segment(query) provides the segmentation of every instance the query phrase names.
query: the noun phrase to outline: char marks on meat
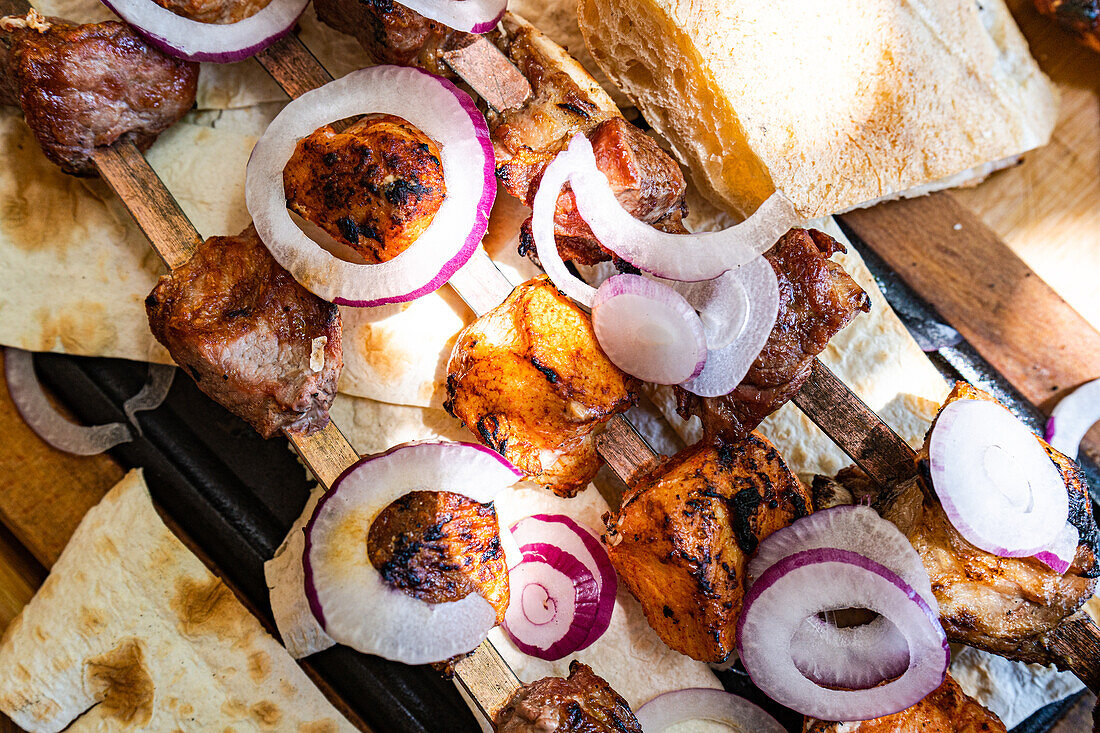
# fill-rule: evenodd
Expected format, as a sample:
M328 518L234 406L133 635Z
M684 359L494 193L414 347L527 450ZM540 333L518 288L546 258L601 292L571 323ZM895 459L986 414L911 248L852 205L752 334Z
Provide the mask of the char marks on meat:
M695 414L701 418L706 438L736 443L797 393L809 376L813 358L824 350L830 339L859 313L870 309L869 297L839 264L828 259L833 253L845 251L844 247L825 233L815 230L791 229L764 255L777 274L780 299L777 321L763 349L740 384L729 395L713 398L701 398L677 387L678 411L686 419Z
M620 579L641 604L649 624L669 647L701 661L721 662L727 659L735 645L735 629L745 591L745 567L762 539L812 511L810 495L773 446L756 432L737 445L699 443L663 461L627 489L620 509L607 520L607 551Z
M513 694L493 719L495 733L642 733L641 727L626 701L602 678L597 675L586 665L573 660L570 664L569 678L547 677L525 685Z
M326 427L342 366L341 325L338 309L303 288L273 259L251 226L239 236L208 238L185 265L162 277L146 301L151 330L176 361L194 378L200 389L268 437L281 429L308 434Z
M1100 52L1100 0L1033 0L1039 12L1052 18L1067 32L1095 51Z
M51 17L46 24L6 22L0 29L0 37L8 36L6 58L0 68L9 79L0 82L4 97L16 95L27 122L47 157L68 173L87 176L96 173L92 158L95 148L108 146L120 139L131 139L141 150L147 149L160 133L177 121L194 105L199 65L171 58L152 47L126 25L115 21L77 26Z

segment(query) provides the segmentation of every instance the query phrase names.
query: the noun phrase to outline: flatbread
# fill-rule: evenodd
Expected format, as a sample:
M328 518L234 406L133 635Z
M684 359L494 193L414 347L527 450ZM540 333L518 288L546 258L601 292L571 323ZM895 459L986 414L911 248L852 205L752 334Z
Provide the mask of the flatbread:
M321 694L304 673L225 586L165 526L154 509L140 470L133 470L86 515L42 587L7 630L0 645L0 708L24 729L38 731L73 730L215 730L231 726L236 730L355 731Z

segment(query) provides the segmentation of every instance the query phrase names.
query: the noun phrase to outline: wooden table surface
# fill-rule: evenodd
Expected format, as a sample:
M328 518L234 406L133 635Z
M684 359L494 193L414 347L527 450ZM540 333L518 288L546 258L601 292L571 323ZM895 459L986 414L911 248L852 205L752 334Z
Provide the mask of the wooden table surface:
M1100 329L1100 269L1092 269L1090 279L1069 270L1084 261L1087 273L1100 262L1100 57L1076 45L1033 10L1027 0L1010 0L1014 13L1043 69L1058 83L1062 93L1062 113L1051 145L1028 156L1024 165L997 174L976 188L951 194L975 213L1093 324ZM107 456L75 457L50 448L28 429L17 414L6 390L0 390L0 473L6 483L16 482L32 491L0 492L0 629L5 628L36 591L81 518L123 475L123 468ZM1060 733L1091 730L1091 696L1075 708L1055 730ZM33 536L16 536L9 527L38 527ZM9 721L0 715L0 730L19 730ZM1087 282L1095 284L1095 303L1089 302ZM66 502L50 501L64 491ZM30 494L38 498L33 502L19 498Z

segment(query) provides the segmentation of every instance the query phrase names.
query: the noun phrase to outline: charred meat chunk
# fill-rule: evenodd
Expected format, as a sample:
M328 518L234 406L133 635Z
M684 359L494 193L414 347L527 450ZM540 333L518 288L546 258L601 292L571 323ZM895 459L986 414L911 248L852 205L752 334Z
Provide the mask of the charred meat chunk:
M108 146L119 140L131 140L142 150L149 148L158 135L181 118L194 105L199 65L174 59L153 48L123 23L112 21L77 26L55 18L44 19L33 11L25 18L0 20L0 38L8 35L6 57L0 65L0 71L10 78L0 86L15 91L26 121L48 158L69 174L92 175L96 171L92 157L96 148Z
M701 661L718 662L726 660L735 646L735 629L745 591L745 567L762 539L811 512L811 496L771 444L756 432L734 445L700 442L663 461L628 488L619 510L606 520L608 553L620 579L641 604L649 624L669 647Z
M410 246L430 224L443 200L446 190L438 146L418 129L402 119L391 115L379 115L360 119L342 133L327 125L299 141L283 173L288 208L318 226L339 242L349 246L369 264L381 263L394 258Z
M490 602L497 611L497 623L503 621L509 598L508 570L500 540L498 519L492 503L482 504L457 493L438 491L416 491L402 496L385 508L371 524L367 539L368 555L372 564L389 584L416 598L433 603L458 601L472 593L480 595Z
M568 678L547 677L524 686L513 694L493 719L494 729L497 733L642 733L641 727L626 701L587 665L572 661Z
M1052 18L1067 32L1076 38L1082 43L1095 51L1100 52L1100 0L1035 0L1035 5L1039 12Z
M678 412L686 419L695 414L701 418L706 438L736 442L757 427L761 421L793 397L809 376L813 359L824 350L830 339L860 312L869 310L871 304L867 295L839 264L828 259L833 253L845 251L844 247L825 233L815 230L791 229L764 255L777 274L780 299L777 321L764 347L739 385L727 395L714 398L702 398L677 387Z
M965 694L949 673L940 687L916 704L896 714L855 723L828 722L807 718L804 725L804 733L1005 733L1006 728L996 715Z
M600 466L594 432L616 414L625 411L637 400L638 382L614 366L600 349L587 314L562 294L543 276L518 286L501 305L477 319L459 334L448 364L446 409L477 435L482 443L500 453L534 480L565 496L572 496L588 485Z
M266 438L282 429L309 434L326 427L342 364L340 315L336 307L305 290L273 259L251 226L239 236L208 238L185 265L162 277L146 301L151 331L205 393L251 425Z
M200 22L214 24L229 24L238 22L255 14L267 6L272 0L152 0L162 7L180 16Z
M894 522L913 544L929 574L949 641L963 643L1020 661L1049 664L1055 661L1044 640L1045 634L1060 625L1093 595L1100 568L1097 557L1099 537L1084 476L1074 463L1040 439L1064 479L1070 502L1070 522L1077 528L1081 538L1074 561L1065 575L1060 575L1033 557L1012 558L993 555L970 544L953 526L930 486L927 443L917 458L922 477L880 494L875 506L884 517ZM944 405L959 399L994 399L987 394L961 381L952 391Z

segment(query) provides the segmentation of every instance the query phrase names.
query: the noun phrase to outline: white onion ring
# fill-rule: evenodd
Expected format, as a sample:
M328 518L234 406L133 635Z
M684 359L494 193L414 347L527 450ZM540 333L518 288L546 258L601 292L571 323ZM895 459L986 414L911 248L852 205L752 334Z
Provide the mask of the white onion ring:
M1046 426L1046 439L1052 447L1072 459L1077 460L1080 443L1093 424L1100 420L1100 379L1096 379L1080 386L1061 400L1054 408Z
M254 55L289 33L308 4L308 0L272 0L267 6L250 16L234 23L224 24L205 23L178 15L150 0L103 0L104 4L129 24L152 45L167 54L184 60L222 63L238 61Z
M676 725L690 721L703 720L725 724L738 733L785 733L785 729L771 716L762 709L745 699L723 690L708 688L691 688L667 692L650 699L635 712L644 733L660 733Z
M21 417L34 432L47 443L58 450L78 455L93 455L101 453L116 445L133 440L129 427L124 423L118 422L94 426L82 426L72 422L60 414L49 402L35 374L32 353L19 349L8 347L4 349L5 377L9 394Z
M400 0L400 4L405 6L425 17L457 30L475 34L485 33L494 28L503 16L507 6L507 0Z
M370 525L385 507L407 493L420 490L451 491L482 503L492 501L496 494L524 476L497 453L476 444L423 442L399 445L382 454L365 458L346 469L319 503L306 528L306 541L303 559L306 596L315 617L330 637L359 651L410 664L422 664L444 660L476 648L496 622L496 612L486 599L473 593L455 602L429 603L392 588L372 565L365 547ZM362 541L361 548L348 547L348 537Z
M323 299L348 306L374 306L412 300L439 289L473 254L485 233L496 190L494 158L484 117L467 94L448 81L416 69L384 65L361 69L294 99L272 122L253 150L247 169L246 201L258 233L273 256L302 285ZM289 215L283 184L283 170L298 141L326 123L365 113L386 113L402 117L439 144L447 193L433 220L410 247L389 261L377 264L355 264L334 256L305 235Z
M623 274L608 278L598 289L592 304L592 326L601 348L611 361L622 370L646 382L670 385L693 379L703 371L707 355L706 335L700 317L684 297L668 286L638 275Z
M988 400L960 399L945 406L936 420L929 441L930 470L933 487L951 523L968 542L992 554L1007 557L1032 556L1053 544L1067 522L1069 505L1068 492L1058 470L1035 435L1001 405Z

